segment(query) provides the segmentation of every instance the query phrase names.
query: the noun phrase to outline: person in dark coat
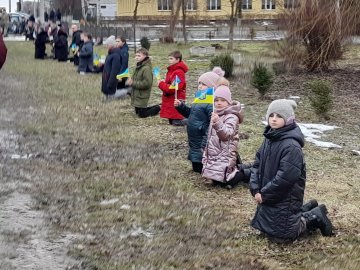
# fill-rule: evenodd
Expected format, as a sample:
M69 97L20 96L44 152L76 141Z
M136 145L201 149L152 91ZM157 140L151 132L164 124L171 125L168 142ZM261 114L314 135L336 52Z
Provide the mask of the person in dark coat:
M106 45L108 49L108 55L107 55L103 69L102 76L102 89L101 87L102 92L106 97L108 99L115 98L115 95L117 87L117 81L118 81L116 77L119 73L121 68L120 57L118 53L116 53L116 43L115 38L113 35L104 41L104 45Z
M213 109L213 92L221 77L213 71L207 72L201 75L198 80L198 90L195 94L195 99L191 107L186 106L184 102L175 98L174 105L181 115L188 119L187 129L189 148L188 159L192 162L193 172L202 173L202 161L203 149L205 148L207 141L207 134Z
M35 59L44 59L46 55L46 44L48 36L47 32L45 31L43 27L41 27L38 34L37 35L35 41Z
M7 53L7 49L5 44L3 40L3 34L1 28L0 31L0 71L1 69L4 64L6 60Z
M79 64L79 57L77 54L77 53L81 48L83 44L83 40L81 39L81 35L82 31L77 28L79 27L75 24L73 25L72 26L72 33L73 31L72 37L72 41L70 45L70 50L72 50L74 55L73 58L74 65L78 66Z
M125 37L118 37L117 39L116 37L117 49L114 51L119 54L120 58L121 66L120 72L118 73L123 73L127 68L128 70L129 55L128 50L129 52L129 48L127 43ZM127 77L123 78L118 81L117 89L123 89L128 87L126 85Z
M53 8L50 12L49 19L51 22L55 23L56 21L56 16L55 11Z
M167 72L165 80L158 80L157 84L159 88L162 92L162 99L160 115L161 118L165 118L169 120L169 124L173 125L178 126L184 125L184 121L181 121L185 118L174 108L174 102L175 98L180 100L185 101L186 97L186 79L185 74L188 70L187 66L182 60L182 55L180 51L172 51L168 56L169 64L170 64L167 68L168 72Z
M60 28L56 36L56 39L54 39L54 46L56 58L59 60L57 61L67 61L68 57L68 44L67 39L68 37L66 32L61 28Z
M44 21L47 22L48 22L49 18L49 15L45 10L44 15Z
M79 61L78 72L82 75L83 75L87 72L93 72L94 68L93 67L93 46L92 37L91 35L86 33L82 33L81 35L84 43L79 52L78 51Z
M56 18L59 23L61 23L61 21L62 15L60 10L58 7L56 14Z
M291 100L282 99L273 101L268 108L266 117L268 124L265 129L264 134L265 139L257 153L255 162L252 169L250 184L250 190L258 205L255 215L251 223L252 227L259 230L265 234L270 240L282 243L292 241L307 231L319 228L324 236L328 236L332 235L332 225L330 221L327 217L327 208L323 205L317 206L317 202L309 208L304 210L303 204L306 176L306 168L302 148L304 145L304 137L299 127L295 122L294 108L296 108L296 103Z

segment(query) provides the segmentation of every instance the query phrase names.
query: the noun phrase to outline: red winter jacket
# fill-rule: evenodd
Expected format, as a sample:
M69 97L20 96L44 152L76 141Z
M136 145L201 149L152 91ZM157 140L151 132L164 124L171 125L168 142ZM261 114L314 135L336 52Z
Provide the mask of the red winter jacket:
M180 120L184 118L174 107L175 93L175 89L170 88L175 79L177 75L180 81L178 86L177 99L185 101L186 97L186 87L185 74L188 70L188 68L184 62L180 61L180 62L175 64L168 67L168 72L167 72L165 80L160 82L158 86L163 93L162 96L162 101L160 115L161 118L176 119Z
M7 49L3 40L2 34L0 34L0 70L5 62L7 53Z

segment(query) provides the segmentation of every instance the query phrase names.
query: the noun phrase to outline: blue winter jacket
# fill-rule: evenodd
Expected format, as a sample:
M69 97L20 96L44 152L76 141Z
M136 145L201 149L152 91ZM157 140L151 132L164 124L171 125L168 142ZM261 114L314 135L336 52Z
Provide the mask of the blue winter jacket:
M186 106L183 102L176 108L184 117L188 118L187 130L189 147L188 159L192 162L202 163L202 154L207 142L207 134L210 122L211 115L213 111L213 104L203 104L193 103L191 107Z
M79 53L79 64L78 71L81 72L91 72L94 70L93 67L93 43L92 41L88 41L84 43Z

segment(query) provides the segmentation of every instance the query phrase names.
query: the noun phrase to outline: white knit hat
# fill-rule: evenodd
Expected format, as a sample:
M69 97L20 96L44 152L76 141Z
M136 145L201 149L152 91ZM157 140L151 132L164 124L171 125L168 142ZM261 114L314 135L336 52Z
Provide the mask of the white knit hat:
M108 45L112 46L116 45L116 39L114 35L112 35L108 37L103 43L104 45Z

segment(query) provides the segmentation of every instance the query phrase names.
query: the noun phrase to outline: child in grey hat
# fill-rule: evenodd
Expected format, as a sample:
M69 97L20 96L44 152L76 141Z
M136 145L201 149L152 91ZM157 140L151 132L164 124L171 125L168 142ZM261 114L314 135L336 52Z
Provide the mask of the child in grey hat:
M319 228L323 236L328 236L332 235L332 225L327 216L327 210L325 205L318 205L316 200L309 201L310 203L303 205L306 176L306 171L304 157L302 150L304 143L304 136L295 121L295 112L296 104L293 100L280 99L274 101L269 105L266 116L268 125L266 127L264 133L265 138L261 146L256 155L256 159L252 169L250 184L250 190L257 204L257 209L251 224L254 228L259 230L272 240L276 242L286 242L294 240L307 231L311 231Z

